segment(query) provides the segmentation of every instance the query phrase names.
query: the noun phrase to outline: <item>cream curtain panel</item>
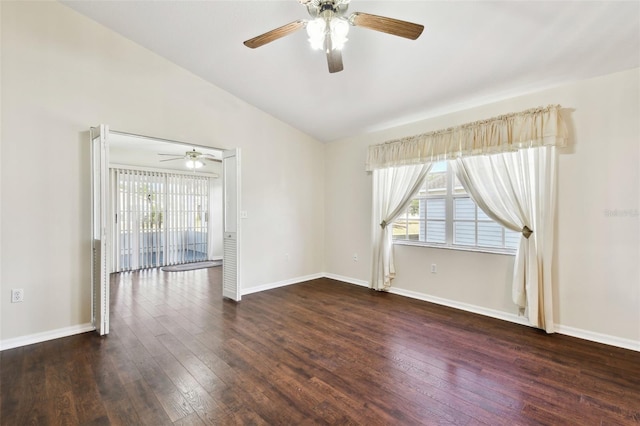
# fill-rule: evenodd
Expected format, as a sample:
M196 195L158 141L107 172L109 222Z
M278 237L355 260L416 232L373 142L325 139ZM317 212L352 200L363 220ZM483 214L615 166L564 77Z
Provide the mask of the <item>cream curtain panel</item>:
M369 147L366 170L373 172L373 269L371 287L380 290L387 290L394 276L392 233L386 227L386 223L391 223L407 205L413 195L410 184L396 185L395 172L409 166L426 167L427 173L432 162L456 159L455 166L460 180L482 210L489 216L506 227L523 233L517 254L512 288L513 298L532 324L549 332L554 332L551 266L554 237L556 170L556 147L565 147L567 142L567 130L558 105L551 105L400 139ZM392 203L386 199L392 196L399 198Z
M431 163L374 170L373 175L373 206L372 210L373 238L372 279L371 287L377 290L387 290L390 286L395 273L392 238L392 223L407 207L424 182L427 174L431 168Z
M544 146L505 153L459 158L451 162L453 168L460 182L480 208L495 221L512 230L522 233L515 261L512 288L513 301L517 304L533 326L544 329L550 333L554 332L551 268L552 264L555 216L556 160L555 146Z
M421 164L465 156L512 151L539 146L565 146L567 138L567 130L560 114L560 105L552 105L475 122L443 130L421 134L391 141L369 147L366 167L367 171L384 168L415 164Z

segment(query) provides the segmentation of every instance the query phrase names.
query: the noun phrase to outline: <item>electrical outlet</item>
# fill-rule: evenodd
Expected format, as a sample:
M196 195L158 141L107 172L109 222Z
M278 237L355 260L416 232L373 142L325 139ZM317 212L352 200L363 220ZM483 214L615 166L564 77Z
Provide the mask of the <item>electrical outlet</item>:
M435 264L431 264L431 273L437 273L437 265Z
M359 254L355 253L353 255L353 261L356 262L358 261L358 255Z
M24 293L23 289L12 289L11 292L11 302L14 303L23 302L24 294Z

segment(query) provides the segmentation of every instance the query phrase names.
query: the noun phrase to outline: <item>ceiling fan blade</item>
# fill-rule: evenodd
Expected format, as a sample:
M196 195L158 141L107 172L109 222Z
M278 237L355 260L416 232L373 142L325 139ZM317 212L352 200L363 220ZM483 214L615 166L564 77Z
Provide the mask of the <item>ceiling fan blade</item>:
M217 162L222 163L222 160L215 157L207 154L204 154L200 156L199 155L198 159L203 159L207 161Z
M329 71L331 73L339 72L343 70L343 65L341 51L340 49L333 49L333 41L330 32L327 32L325 36L325 41L324 48L326 49L326 53Z
M161 160L158 160L161 162L172 161L184 159L184 157L176 157L178 158L173 158Z
M209 159L219 159L215 155L207 153L204 153L200 154L200 157L203 157Z
M343 64L341 52L339 49L333 49L327 51L327 57L329 72L332 73L339 72L343 70Z
M349 16L349 22L356 26L358 26L402 37L413 40L416 40L422 33L424 29L423 25L381 16L358 12L355 12Z
M159 153L156 155L167 156L171 156L176 157L180 155L178 154L173 154L163 153Z
M285 25L267 32L263 34L248 40L244 42L244 45L250 48L255 48L259 47L283 37L288 35L304 27L306 23L304 20L298 20Z

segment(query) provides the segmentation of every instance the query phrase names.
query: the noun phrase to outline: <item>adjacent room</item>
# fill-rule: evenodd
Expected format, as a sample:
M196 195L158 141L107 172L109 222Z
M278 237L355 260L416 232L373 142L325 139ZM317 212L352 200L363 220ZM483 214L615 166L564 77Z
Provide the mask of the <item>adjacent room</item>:
M144 137L124 135L111 131L108 154L109 189L107 211L112 220L109 245L111 249L110 262L108 269L110 273L179 265L186 267L194 263L222 260L222 218L221 151Z
M640 5L638 1L481 2L325 0L118 2L52 1L1 1L0 262L0 424L636 424L640 423ZM215 261L195 270L188 265Z

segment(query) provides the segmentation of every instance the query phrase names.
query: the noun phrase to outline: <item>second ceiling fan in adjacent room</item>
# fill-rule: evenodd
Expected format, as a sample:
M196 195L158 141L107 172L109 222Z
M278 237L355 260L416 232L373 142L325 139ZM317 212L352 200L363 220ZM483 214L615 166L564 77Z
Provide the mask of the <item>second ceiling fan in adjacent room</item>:
M184 155L168 154L163 153L159 153L158 155L165 156L170 156L175 158L168 158L159 161L162 162L180 160L185 160L185 164L187 168L194 170L202 167L206 164L205 161L218 162L222 162L222 160L210 154L202 153L192 149L192 151L186 151Z

